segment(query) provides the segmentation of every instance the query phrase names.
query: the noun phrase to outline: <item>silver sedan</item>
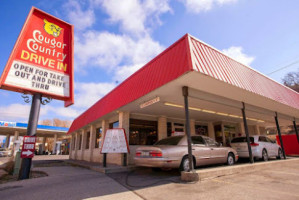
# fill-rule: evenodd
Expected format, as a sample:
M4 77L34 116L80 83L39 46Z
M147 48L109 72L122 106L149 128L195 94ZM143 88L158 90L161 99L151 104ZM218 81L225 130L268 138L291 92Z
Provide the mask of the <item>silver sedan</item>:
M142 166L156 168L178 168L182 171L188 171L189 167L187 140L187 136L172 136L158 141L155 145L151 146L143 146L136 149L136 154L134 159L136 166ZM193 165L196 166L210 165L213 164L226 163L229 165L233 165L238 159L237 153L234 149L227 147L223 147L217 143L214 139L208 137L202 136L191 136L192 142Z

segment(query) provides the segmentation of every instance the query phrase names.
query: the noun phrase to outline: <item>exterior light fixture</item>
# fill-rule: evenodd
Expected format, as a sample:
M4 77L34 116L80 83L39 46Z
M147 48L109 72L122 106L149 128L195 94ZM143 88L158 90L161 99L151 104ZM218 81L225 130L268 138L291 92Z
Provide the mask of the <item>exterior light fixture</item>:
M182 108L184 108L184 106L176 104L170 103L164 103L164 105L175 107Z
M189 107L190 110L201 111L202 111L202 109L193 107Z
M189 107L190 110L198 111L207 113L220 115L223 116L227 116L229 117L242 119L243 118L242 116L234 115L226 113L218 112L210 110L202 109L194 107ZM165 101L164 105L180 108L184 108L184 106L182 105L166 102ZM265 121L253 118L245 118L248 120L259 122L265 122Z
M216 112L217 115L225 116L229 116L230 115L226 113Z
M203 109L202 112L204 112L213 114L217 113L215 111L207 110Z

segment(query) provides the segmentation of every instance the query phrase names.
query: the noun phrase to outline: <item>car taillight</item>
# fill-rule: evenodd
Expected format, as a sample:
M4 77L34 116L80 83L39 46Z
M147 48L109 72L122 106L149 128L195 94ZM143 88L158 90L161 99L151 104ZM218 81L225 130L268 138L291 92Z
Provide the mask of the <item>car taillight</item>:
M141 152L136 152L136 157L140 157L141 156Z
M155 157L162 157L162 152L158 151L151 151L150 154L150 156Z
M251 143L250 145L254 147L255 146L259 146L259 144L257 143Z

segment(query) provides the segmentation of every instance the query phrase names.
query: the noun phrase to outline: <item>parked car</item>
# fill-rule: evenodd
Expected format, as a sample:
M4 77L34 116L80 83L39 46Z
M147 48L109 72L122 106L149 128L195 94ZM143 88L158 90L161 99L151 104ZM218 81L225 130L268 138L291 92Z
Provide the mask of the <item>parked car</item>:
M275 142L277 141L273 141L266 136L258 135L253 135L255 136L250 136L250 145L252 150L252 154L255 159L261 159L265 161L268 161L269 157L275 157L280 160L283 156L282 150L280 146ZM247 158L249 158L249 155L247 141L245 136L243 137L237 137L233 139L232 140L230 146L235 149L240 157Z
M156 168L178 168L182 171L188 171L189 167L187 140L187 136L173 136L161 140L157 142L152 146L143 146L136 149L136 154L134 159L136 166L142 166ZM192 136L192 150L194 166L211 165L209 164L227 163L228 165L232 165L238 160L238 156L236 151L229 147L222 147L222 145L217 143L214 139L208 137L202 136Z
M11 153L11 149L1 148L0 149L0 157L5 157L13 155Z

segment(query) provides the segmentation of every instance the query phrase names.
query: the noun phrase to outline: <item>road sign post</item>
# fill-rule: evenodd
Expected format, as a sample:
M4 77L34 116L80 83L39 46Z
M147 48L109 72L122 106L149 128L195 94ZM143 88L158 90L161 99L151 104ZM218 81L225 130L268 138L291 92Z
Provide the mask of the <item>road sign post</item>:
M28 125L27 132L27 136L24 137L23 146L21 154L22 162L19 177L20 180L29 178L30 170L31 166L32 158L34 155L36 136L35 138L37 127L40 109L41 99L41 94L34 94L33 96Z

